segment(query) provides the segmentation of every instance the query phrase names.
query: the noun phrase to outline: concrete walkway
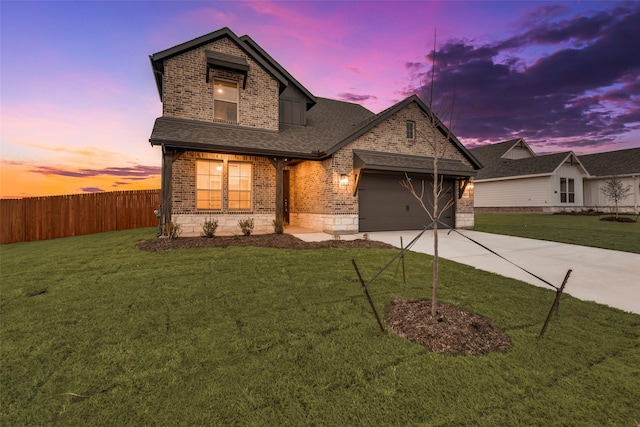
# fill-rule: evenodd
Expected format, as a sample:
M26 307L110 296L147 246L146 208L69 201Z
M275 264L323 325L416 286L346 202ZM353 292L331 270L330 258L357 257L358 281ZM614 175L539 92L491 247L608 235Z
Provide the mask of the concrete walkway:
M493 250L505 258L557 286L561 285L568 269L573 270L564 291L578 299L594 301L626 311L640 314L640 255L630 253L559 243L464 230L460 230L461 233ZM439 252L441 257L549 289L553 288L455 232L440 230L439 235ZM401 235L405 246L417 236L420 231L404 231L402 232L375 232L367 233L370 239L384 242L399 247ZM433 234L427 231L412 247L413 251L433 255ZM324 233L310 232L303 230L286 230L300 239L308 241L328 240L334 236ZM341 235L341 239L363 238L363 234Z

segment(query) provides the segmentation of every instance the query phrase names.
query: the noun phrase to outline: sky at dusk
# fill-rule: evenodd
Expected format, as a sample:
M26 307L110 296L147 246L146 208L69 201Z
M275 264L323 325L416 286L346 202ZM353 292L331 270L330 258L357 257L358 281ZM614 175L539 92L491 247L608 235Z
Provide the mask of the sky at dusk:
M96 2L18 2L0 1L0 197L22 197L89 192L160 188L161 153L148 142L155 118L163 113L150 65L149 55L227 26L238 36L249 35L316 96L359 103L377 113L415 92L433 98L434 109L468 148L523 136L538 154L571 150L579 154L640 147L640 2L590 1L543 1L297 2L226 2L118 1ZM430 86L434 43L436 47L433 92L423 86Z

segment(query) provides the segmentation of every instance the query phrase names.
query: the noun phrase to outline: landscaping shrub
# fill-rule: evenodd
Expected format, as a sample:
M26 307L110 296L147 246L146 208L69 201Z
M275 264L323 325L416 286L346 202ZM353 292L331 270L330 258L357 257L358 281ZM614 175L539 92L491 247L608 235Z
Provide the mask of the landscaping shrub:
M253 218L249 218L245 220L240 220L238 221L238 225L241 229L244 236L250 236L254 228L254 222Z
M212 238L216 235L215 234L218 224L218 221L210 218L211 219L205 220L205 221L202 225L202 232L203 237Z

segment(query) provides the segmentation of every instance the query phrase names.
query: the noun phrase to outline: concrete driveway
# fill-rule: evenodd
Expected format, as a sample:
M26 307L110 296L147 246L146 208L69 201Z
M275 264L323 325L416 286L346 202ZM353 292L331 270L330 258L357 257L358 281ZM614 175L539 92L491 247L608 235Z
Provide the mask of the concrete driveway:
M569 268L573 270L564 291L579 299L593 301L626 311L640 314L640 255L630 253L552 242L471 231L460 230L461 233L491 249L516 264L555 285L560 286ZM439 233L439 252L441 257L549 289L553 288L455 232L448 233L442 229ZM401 235L406 247L420 231L403 231L401 232L373 232L367 233L370 239L384 242L399 247ZM412 247L412 251L433 254L433 232L427 231ZM324 234L325 239L332 237L323 233L291 233L304 240L320 240ZM344 238L362 238L363 234L340 237Z

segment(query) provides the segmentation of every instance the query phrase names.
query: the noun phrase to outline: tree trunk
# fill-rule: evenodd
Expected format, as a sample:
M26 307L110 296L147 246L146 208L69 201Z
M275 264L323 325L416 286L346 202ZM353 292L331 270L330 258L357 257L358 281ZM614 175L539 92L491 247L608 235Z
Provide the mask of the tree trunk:
M437 315L437 299L438 277L438 263L439 259L438 248L438 230L439 206L438 175L438 165L437 152L434 152L434 170L433 193L433 214L434 222L433 228L434 244L434 254L432 274L432 301L431 314L433 318Z

